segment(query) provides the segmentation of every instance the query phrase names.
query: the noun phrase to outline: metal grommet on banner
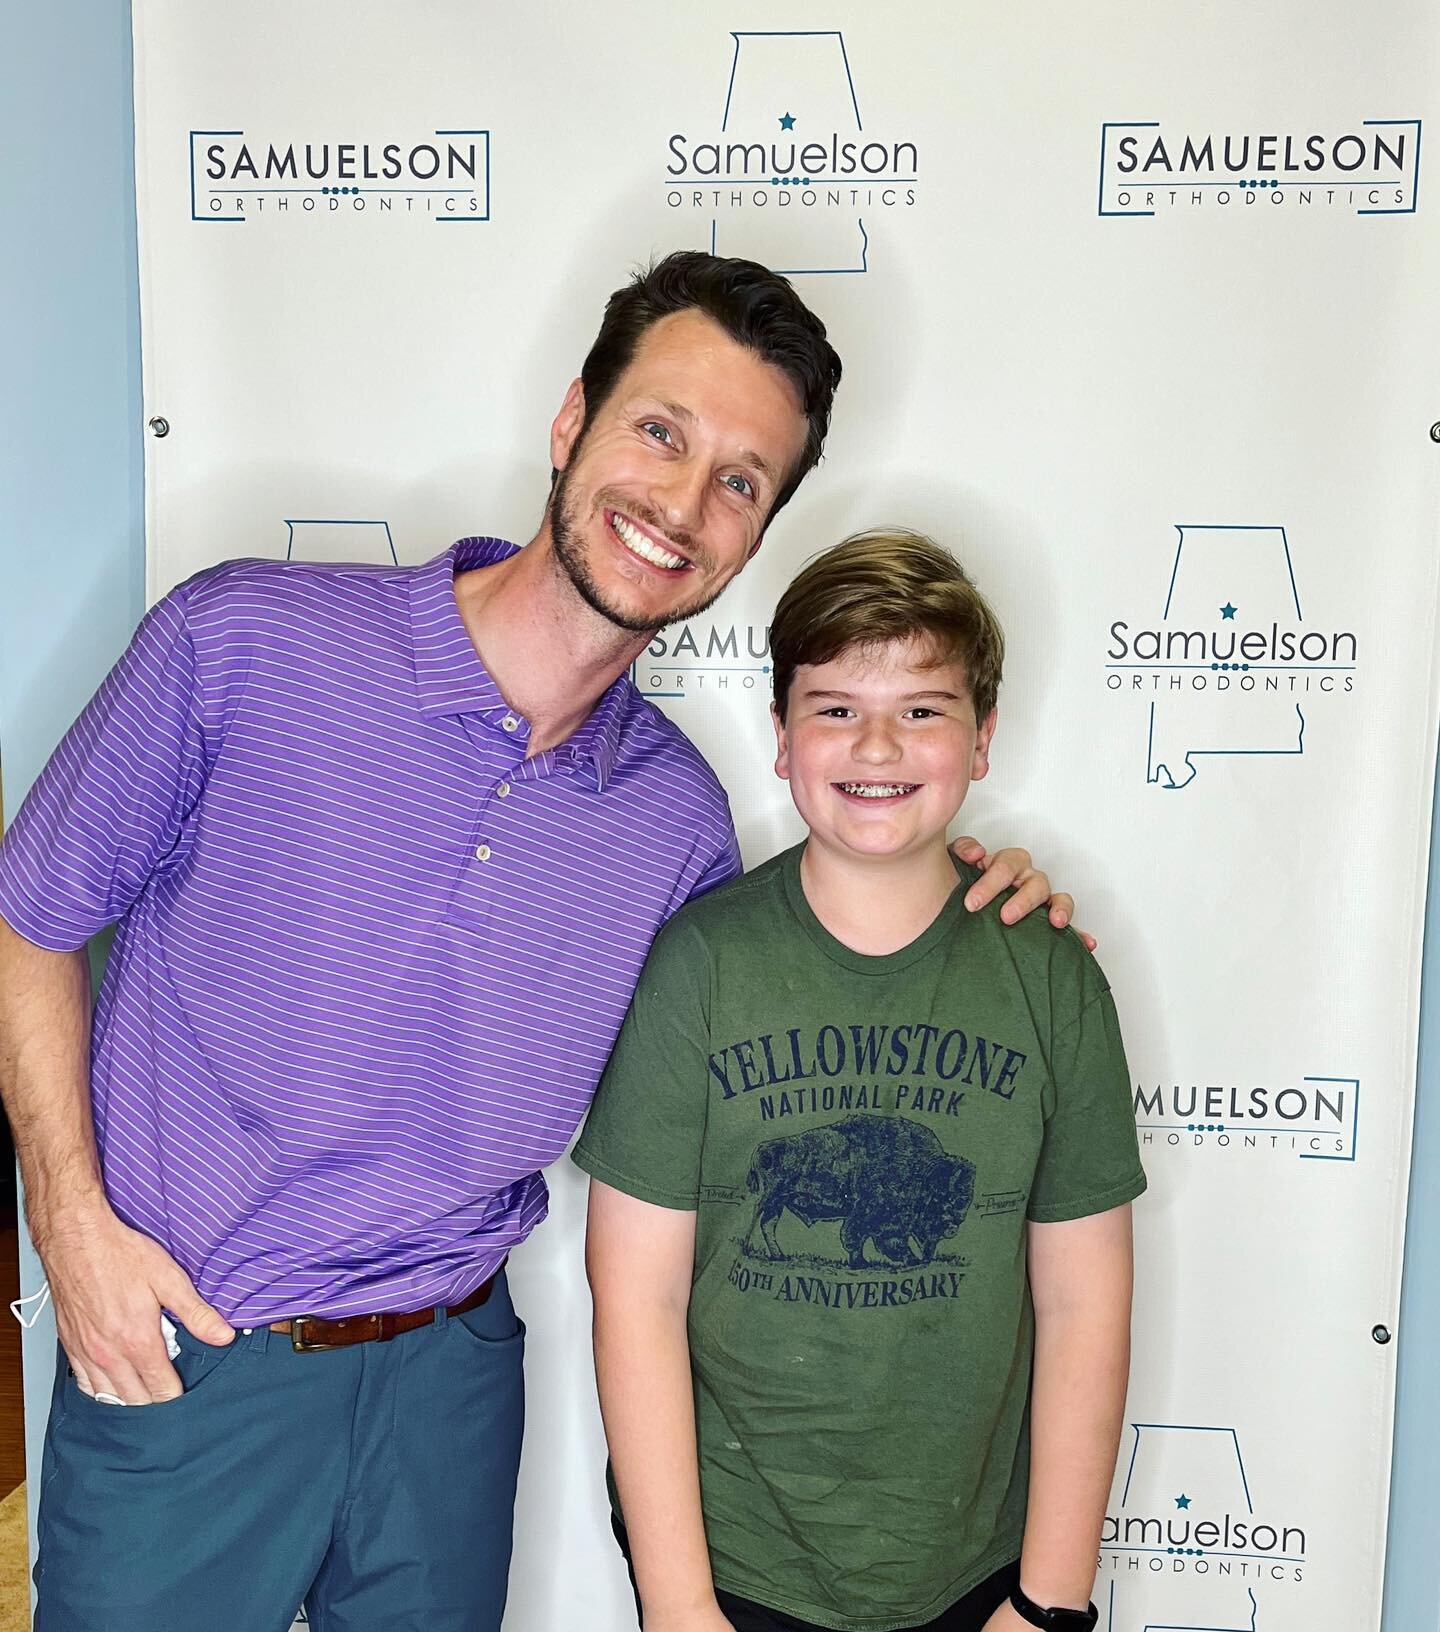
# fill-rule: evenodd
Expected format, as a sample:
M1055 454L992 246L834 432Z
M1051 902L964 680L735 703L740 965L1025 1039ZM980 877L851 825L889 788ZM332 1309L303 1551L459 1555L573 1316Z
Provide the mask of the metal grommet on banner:
M1390 1329L1382 1324L1377 1324L1372 1329L1372 1338L1377 1344L1384 1345L1390 1343L1392 1336Z
M159 439L169 435L171 425L166 417L157 415L149 419L148 426L152 434Z
M1440 421L1436 421L1430 428L1430 439L1440 444Z

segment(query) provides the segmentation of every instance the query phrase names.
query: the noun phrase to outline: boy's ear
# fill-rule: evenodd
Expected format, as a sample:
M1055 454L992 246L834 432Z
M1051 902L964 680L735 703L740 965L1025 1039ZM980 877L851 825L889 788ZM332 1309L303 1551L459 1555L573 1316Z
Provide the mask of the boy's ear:
M997 710L992 708L984 722L978 728L972 760L971 777L972 782L983 779L988 773L989 765L989 750L997 722Z
M776 705L772 702L770 709L771 718L776 737L777 749L774 771L782 779L789 780L788 759L788 742L786 728Z
M577 377L571 382L561 406L552 423L550 435L550 454L552 469L564 471L578 441L585 422L585 401L582 381Z

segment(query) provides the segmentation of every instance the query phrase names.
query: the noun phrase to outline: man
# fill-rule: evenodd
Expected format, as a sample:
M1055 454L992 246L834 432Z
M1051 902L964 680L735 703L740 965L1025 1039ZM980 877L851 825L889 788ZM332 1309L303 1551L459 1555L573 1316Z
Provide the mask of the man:
M625 678L656 629L707 606L758 548L766 525L820 456L840 366L820 324L783 280L750 263L680 253L612 296L599 336L551 427L552 494L529 548L473 538L418 570L239 562L204 572L161 601L42 775L0 853L0 1073L64 1350L46 1443L37 1574L40 1632L123 1631L216 1616L248 1629L281 1628L302 1597L317 1629L499 1628L522 1419L519 1330L504 1283L503 1260L545 1213L541 1167L563 1151L591 1096L654 933L681 904L740 870L726 798L696 750ZM1049 894L1019 852L1000 859L974 893L977 906L1018 878L1013 917ZM121 923L91 1032L83 943L114 921Z

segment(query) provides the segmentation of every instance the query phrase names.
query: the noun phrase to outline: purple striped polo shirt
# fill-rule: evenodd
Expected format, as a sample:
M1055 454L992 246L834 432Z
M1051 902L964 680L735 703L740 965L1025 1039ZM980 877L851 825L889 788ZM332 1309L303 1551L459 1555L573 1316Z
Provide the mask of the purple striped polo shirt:
M459 1301L544 1217L547 1190L538 1170L562 1153L591 1099L655 931L683 902L741 870L725 794L695 746L624 678L615 682L568 743L526 759L528 723L511 710L471 646L453 594L454 574L502 560L514 545L470 538L419 569L238 561L199 574L161 601L50 761L0 847L0 912L21 935L48 949L76 949L105 924L120 922L95 1018L92 1098L107 1191L120 1217L163 1243L228 1319L248 1325L299 1313L330 1315Z

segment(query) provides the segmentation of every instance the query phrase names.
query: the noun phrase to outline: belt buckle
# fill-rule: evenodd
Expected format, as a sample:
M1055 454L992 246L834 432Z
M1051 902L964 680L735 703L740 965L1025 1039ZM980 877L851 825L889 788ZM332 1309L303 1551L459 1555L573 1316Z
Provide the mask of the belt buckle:
M292 1317L290 1324L290 1336L292 1349L298 1353L327 1351L336 1348L336 1344L310 1340L307 1336L307 1329L316 1317L308 1316Z

